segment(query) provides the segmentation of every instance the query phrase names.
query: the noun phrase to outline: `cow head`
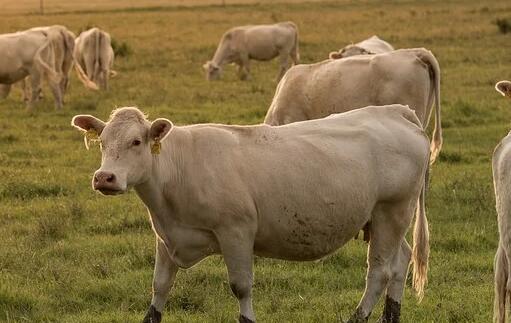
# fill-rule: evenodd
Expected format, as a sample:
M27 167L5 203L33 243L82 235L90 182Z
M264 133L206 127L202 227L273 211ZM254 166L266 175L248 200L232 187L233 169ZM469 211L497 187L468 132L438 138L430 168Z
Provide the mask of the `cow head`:
M495 86L496 90L504 96L511 98L511 82L509 81L505 81L505 80L503 81L499 81Z
M153 158L151 146L158 144L167 137L173 125L169 120L160 118L149 123L144 114L136 108L128 107L114 110L106 123L90 115L78 115L72 118L72 125L83 132L97 134L100 141L102 157L101 167L95 173L92 180L92 188L106 195L114 195L126 192L129 188L145 182L149 179L152 169L152 162Z
M207 61L203 66L204 71L205 69L206 75L206 79L209 80L217 80L220 78L221 72L222 71L221 66L220 66L215 63L211 61Z
M334 52L330 53L330 58L333 59L337 59L344 58L352 56L360 55L364 55L373 54L363 48L356 45L348 45L342 49L338 52Z

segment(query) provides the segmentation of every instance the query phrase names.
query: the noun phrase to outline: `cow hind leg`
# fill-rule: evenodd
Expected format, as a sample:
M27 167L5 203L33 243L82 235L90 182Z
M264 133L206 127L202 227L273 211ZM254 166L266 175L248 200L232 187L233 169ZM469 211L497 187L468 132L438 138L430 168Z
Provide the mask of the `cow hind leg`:
M290 57L288 52L282 52L279 54L279 58L280 66L279 73L276 80L278 82L282 78L289 67L290 63L289 61Z
M357 323L368 322L369 317L380 296L390 283L391 287L396 290L402 289L402 284L393 274L396 267L396 259L399 259L399 253L403 252L402 243L405 234L413 216L414 204L408 201L403 203L380 204L376 206L371 220L370 233L371 239L369 244L368 257L368 267L366 279L366 287L362 298L355 312L347 323ZM409 252L409 247L404 249ZM394 283L393 278L396 278ZM398 298L396 294L394 297Z
M9 95L11 88L11 84L0 84L0 99L5 99Z
M384 323L398 323L400 319L401 300L402 298L411 257L412 251L409 245L404 238L398 251L395 255L391 266L392 276L387 288L384 310L379 322Z
M509 291L507 287L507 282L509 281L508 262L504 249L500 243L499 244L494 263L494 271L495 279L494 286L495 290L494 309L494 322L501 323L505 323L506 313L506 305L509 299Z

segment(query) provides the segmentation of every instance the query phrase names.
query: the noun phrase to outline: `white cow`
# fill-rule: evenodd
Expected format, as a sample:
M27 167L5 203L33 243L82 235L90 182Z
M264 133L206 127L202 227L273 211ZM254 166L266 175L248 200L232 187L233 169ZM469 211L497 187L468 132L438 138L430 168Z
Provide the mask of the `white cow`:
M495 149L492 160L492 165L494 184L496 199L496 208L498 215L499 241L494 263L495 279L494 322L504 323L506 320L507 305L511 296L511 196L511 178L510 174L511 166L511 131L499 144ZM496 89L503 95L511 98L511 81L501 81L496 84Z
M70 72L74 62L73 54L75 43L75 35L65 27L60 25L52 25L54 26L37 27L29 29L25 32L41 33L46 36L49 36L54 53L54 62L53 66L58 74L61 75L60 90L59 96L63 98L68 88ZM98 89L96 85L92 81L88 79L84 72L78 64L74 64L79 78L86 87L93 89ZM20 82L24 91L24 100L28 101L31 96L31 89L25 84L29 77L28 77ZM0 87L0 98L5 98L9 93L11 84Z
M358 55L364 55L377 54L389 52L394 50L393 46L375 35L371 37L358 43L349 45L341 49L337 52L331 52L328 56L332 59L338 59Z
M11 84L21 81L29 75L31 79L32 96L28 101L29 108L32 108L35 102L39 99L39 95L42 79L46 78L54 95L56 108L62 108L62 95L60 89L60 83L62 79L62 75L58 72L55 63L55 50L53 42L53 34L39 32L25 31L14 33L0 35L0 77L0 84L5 85L0 91L4 97L8 95Z
M251 293L253 278L252 267L253 255L280 259L302 261L316 260L331 254L347 242L370 221L370 241L368 255L368 271L365 292L350 322L366 322L382 293L386 290L385 322L398 322L401 302L410 259L414 262L414 286L421 296L426 282L429 247L429 237L424 205L425 180L429 157L429 144L420 122L412 110L402 104L383 107L369 107L325 118L276 127L266 125L236 126L210 124L176 127L169 120L160 118L150 122L137 108L122 108L114 111L107 123L89 115L77 115L71 122L77 129L101 136L102 166L94 173L92 187L106 195L122 194L132 187L148 209L156 237L156 260L154 273L152 302L144 322L160 322L162 310L178 269L191 267L209 255L222 253L228 270L230 286L240 305L240 322L255 322ZM417 209L413 251L404 239L413 217Z
M55 65L57 69L63 76L61 83L61 89L63 96L69 87L69 79L71 70L75 61L73 56L75 44L75 34L63 26L59 25L52 25L54 26L38 27L30 29L30 31L38 31L50 33L54 33L55 35L54 39L55 57ZM74 64L79 80L88 88L98 90L97 85L89 79L79 64Z
M328 60L315 64L294 66L285 75L278 85L273 100L264 120L265 124L280 125L298 121L320 118L335 113L343 112L371 105L382 105L398 103L410 106L416 113L422 124L427 128L434 101L435 105L435 125L431 147L431 163L435 160L441 150L442 140L440 96L440 70L437 60L429 50L421 49L402 49L387 53L374 55L361 55L338 60Z
M76 38L75 43L74 55L77 63L85 72L88 78L92 80L95 83L99 83L100 88L103 90L108 90L108 80L110 76L114 76L116 72L112 70L114 61L114 52L111 43L111 36L106 32L97 28L92 28L83 32Z
M280 79L290 65L289 57L295 65L299 62L298 37L298 27L292 22L283 22L271 25L265 25L243 26L233 28L227 31L222 37L212 60L203 65L208 80L212 80L220 78L223 64L236 63L239 67L239 76L242 80L247 79L250 75L250 60L268 61L278 56L280 61L280 70L277 79Z

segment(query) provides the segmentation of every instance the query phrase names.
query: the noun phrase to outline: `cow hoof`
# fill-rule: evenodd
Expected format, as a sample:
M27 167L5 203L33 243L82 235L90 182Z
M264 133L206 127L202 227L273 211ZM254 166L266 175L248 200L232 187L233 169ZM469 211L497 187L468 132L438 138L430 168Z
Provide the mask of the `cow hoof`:
M255 321L253 321L242 315L240 315L239 319L239 323L255 323Z
M387 296L384 308L384 310L381 317L378 321L380 323L399 323L400 321L400 311L401 307L400 303Z
M367 323L370 314L366 316L364 316L364 315L360 309L357 309L356 311L346 323Z
M162 315L161 312L157 311L155 307L152 305L151 305L148 310L146 315L142 323L160 323Z

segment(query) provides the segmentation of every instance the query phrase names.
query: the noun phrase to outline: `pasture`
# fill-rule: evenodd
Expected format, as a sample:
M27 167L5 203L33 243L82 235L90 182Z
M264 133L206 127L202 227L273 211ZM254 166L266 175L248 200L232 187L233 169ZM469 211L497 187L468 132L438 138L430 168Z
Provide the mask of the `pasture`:
M494 148L510 129L511 102L497 94L493 87L496 81L511 78L511 34L501 34L493 22L498 18L511 18L511 3L507 0L481 1L462 1L330 2L242 4L221 6L201 4L191 7L145 7L117 10L111 8L67 10L43 15L17 13L0 17L0 33L6 33L42 25L63 24L75 33L91 24L107 30L118 42L126 42L133 53L116 59L115 68L119 75L110 81L110 92L102 93L87 91L74 76L62 111L54 111L51 92L44 87L45 98L33 112L27 111L21 99L21 91L18 87L0 105L0 322L140 322L150 302L154 254L154 238L145 208L134 192L116 197L104 197L92 191L90 181L100 162L99 148L85 150L82 136L69 125L73 115L84 113L106 119L113 107L137 106L149 114L149 118L165 117L179 125L209 122L233 124L254 124L262 121L274 93L278 62L252 64L252 81L238 82L235 68L228 65L220 82L206 82L201 65L212 57L221 34L231 26L292 20L300 27L300 51L302 64L326 59L329 52L377 34L398 48L426 47L436 55L442 70L441 100L443 110L444 145L440 158L432 169L427 204L431 238L429 283L423 300L419 305L408 282L402 309L402 322L487 322L491 320L493 305L493 259L498 239L491 172L491 156ZM346 320L355 308L364 288L367 245L361 240L355 240L333 255L319 262L297 263L257 258L255 262L254 308L259 322L330 322L341 319ZM163 322L234 322L237 317L237 302L230 290L222 257L210 257L193 268L179 273L163 314ZM372 316L373 322L380 316L381 302Z

